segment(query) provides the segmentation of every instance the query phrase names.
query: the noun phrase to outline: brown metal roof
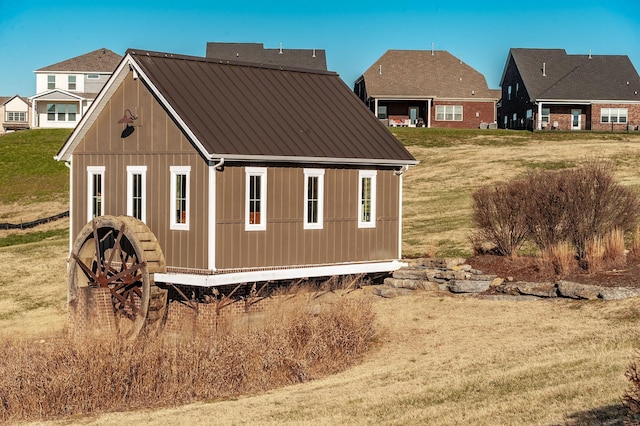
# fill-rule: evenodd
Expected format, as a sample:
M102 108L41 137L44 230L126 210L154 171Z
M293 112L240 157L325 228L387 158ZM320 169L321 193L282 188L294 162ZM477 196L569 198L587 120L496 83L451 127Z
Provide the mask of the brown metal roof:
M483 98L497 100L500 96L500 91L489 89L484 76L473 68L448 52L440 50L387 50L373 65L367 69L363 75L368 96L373 98L388 97L412 97L461 99L472 98Z
M103 48L48 66L41 68L35 71L82 72L113 72L122 59L121 56L108 49Z
M147 83L157 90L159 97L186 125L210 158L251 159L249 160L342 163L365 163L384 165L415 164L416 160L373 115L342 81L337 73L224 61L154 52L143 52L130 50L126 53L140 68Z

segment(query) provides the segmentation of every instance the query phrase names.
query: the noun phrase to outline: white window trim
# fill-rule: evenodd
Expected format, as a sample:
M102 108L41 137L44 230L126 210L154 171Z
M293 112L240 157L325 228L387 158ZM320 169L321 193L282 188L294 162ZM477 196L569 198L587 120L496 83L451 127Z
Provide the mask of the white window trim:
M104 177L105 173L105 166L87 166L87 222L93 221L93 177L97 175L101 176L102 192L102 198L100 206L100 212L95 216L103 216L105 207L105 181Z
M377 171L373 170L360 170L358 180L358 228L375 228L376 224L376 181ZM371 178L371 220L367 222L362 221L362 186L363 178Z
M127 216L133 216L133 177L137 174L141 175L141 196L142 200L141 213L141 221L146 223L146 206L147 202L146 189L146 178L147 166L127 166Z
M262 231L266 230L267 216L266 218L267 206L267 168L257 167L245 167L245 231ZM249 201L250 193L250 176L260 176L261 187L260 190L261 197L260 208L260 224L250 224L250 205Z
M304 204L303 213L304 229L323 229L324 193L324 181L325 169L304 169ZM318 221L315 223L308 222L308 185L309 177L318 177Z
M628 124L628 108L620 107L608 107L606 108L601 108L601 117L600 124ZM612 123L611 118L616 117L616 121ZM620 121L621 115L626 120ZM605 116L607 117L607 121L602 121ZM624 111L624 114L620 114L621 111ZM606 110L608 114L603 114ZM615 114L612 113L615 111Z
M459 122L464 121L464 105L436 105L436 121ZM456 108L460 108L460 119L456 119ZM452 117L451 119L447 119L447 111L450 107L451 110L450 114ZM439 114L440 114L442 118L438 118Z
M190 223L190 174L191 166L170 166L170 229L173 230L188 231ZM175 213L177 209L176 200L176 179L177 175L186 175L186 205L185 210L186 212L185 223L177 223Z

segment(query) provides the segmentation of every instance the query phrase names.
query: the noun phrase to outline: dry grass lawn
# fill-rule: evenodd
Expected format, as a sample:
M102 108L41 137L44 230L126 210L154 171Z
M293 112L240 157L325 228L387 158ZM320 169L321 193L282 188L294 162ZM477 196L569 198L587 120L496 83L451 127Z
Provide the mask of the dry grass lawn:
M508 424L601 424L605 420L621 419L623 415L619 399L628 384L623 374L640 341L638 331L640 316L636 300L612 302L546 301L493 301L421 292L392 299L383 299L369 294L370 287L349 297L376 297L374 304L382 330L378 348L360 365L337 375L272 391L262 395L242 397L232 401L211 401L175 408L139 412L113 413L91 418L73 419L73 423L94 425L133 424L165 425L254 424L276 425L287 424L384 424L485 425ZM70 424L66 421L51 424Z

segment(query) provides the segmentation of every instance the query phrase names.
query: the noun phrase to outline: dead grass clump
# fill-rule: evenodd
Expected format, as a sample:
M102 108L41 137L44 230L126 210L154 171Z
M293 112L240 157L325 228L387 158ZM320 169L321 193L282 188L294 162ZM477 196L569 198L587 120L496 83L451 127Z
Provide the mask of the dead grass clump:
M373 345L375 334L375 315L370 302L360 299L339 298L312 311L303 303L282 313L273 312L266 318L264 326L252 330L228 328L225 333L153 337L144 337L132 342L121 341L110 337L101 337L83 341L64 338L38 343L20 340L7 340L0 342L0 419L4 421L39 420L110 411L177 405L199 400L218 399L259 392L337 372L355 363Z
M615 228L603 236L604 252L603 256L607 268L611 269L616 268L620 268L626 266L625 242L624 235L624 231L618 228Z
M572 270L575 264L575 251L571 244L565 241L551 245L543 250L542 250L541 255L543 264L547 264L551 265L555 274L561 276L569 274Z

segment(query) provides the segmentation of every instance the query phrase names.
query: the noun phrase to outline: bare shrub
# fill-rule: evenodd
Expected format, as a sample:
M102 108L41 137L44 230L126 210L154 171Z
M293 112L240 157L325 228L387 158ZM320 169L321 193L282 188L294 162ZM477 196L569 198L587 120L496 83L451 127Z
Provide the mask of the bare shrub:
M629 386L625 392L622 399L627 412L627 416L628 418L626 424L635 425L640 425L640 367L638 364L638 359L640 358L640 354L636 353L635 358L631 362L626 370L625 375L630 382Z
M499 254L512 257L516 255L528 234L524 213L525 205L523 194L526 184L520 180L515 180L505 184L489 187L482 187L473 193L473 212L472 217L477 229L477 238L488 241L495 245L496 249Z
M629 252L631 256L639 257L640 255L640 226L636 226L634 230L632 231L631 236L630 248Z
M241 394L248 394L303 381L342 370L353 364L373 344L375 336L375 315L369 300L342 297L320 306L312 313L306 304L300 303L285 312L270 312L263 327L251 330L228 328L225 333L167 335L155 338L144 337L132 342L122 341L109 336L83 341L64 339L36 343L18 340L0 341L0 420L5 421L38 420L118 410L126 410L183 404L197 400L226 398Z
M566 198L567 222L567 228L568 236L575 246L579 260L584 260L587 256L587 245L597 236L603 236L607 233L617 228L627 232L631 230L637 225L637 214L640 204L635 193L615 182L612 172L603 162L594 161L575 169L561 171L567 182L568 193Z
M550 250L556 250L558 244L562 244L567 235L567 225L566 196L568 192L567 183L560 172L554 171L547 171L529 175L524 181L525 185L524 191L521 195L525 202L525 216L528 232L528 238L534 242L541 251Z

